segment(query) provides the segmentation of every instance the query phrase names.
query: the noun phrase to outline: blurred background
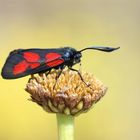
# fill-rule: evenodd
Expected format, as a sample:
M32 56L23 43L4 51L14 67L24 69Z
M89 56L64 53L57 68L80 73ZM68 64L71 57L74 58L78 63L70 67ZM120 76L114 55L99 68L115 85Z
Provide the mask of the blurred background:
M94 51L87 51L83 53L82 64L82 70L90 72L100 79L109 88L107 93L101 101L95 105L95 107L87 113L81 115L75 119L75 140L134 140L140 140L140 106L139 102L140 96L140 46L139 38L140 34L140 11L139 9L140 1L136 0L64 0L11 0L0 0L0 67L1 69L10 51L19 48L49 48L67 46L71 46L77 49L81 49L90 46L97 45L117 47L120 45L121 49L115 52L110 53L106 53ZM56 116L45 112L37 105L27 100L31 97L24 90L29 77L27 77L15 80L5 80L0 77L0 140L57 140L57 135Z

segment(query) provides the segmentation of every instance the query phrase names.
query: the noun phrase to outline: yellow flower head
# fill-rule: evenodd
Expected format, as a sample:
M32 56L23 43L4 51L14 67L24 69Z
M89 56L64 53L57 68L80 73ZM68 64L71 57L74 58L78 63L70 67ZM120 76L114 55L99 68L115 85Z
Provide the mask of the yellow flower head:
M44 73L40 75L33 76L28 82L26 87L26 91L30 93L32 101L33 101L42 106L45 111L55 113L61 113L69 115L76 115L87 111L102 97L103 97L106 92L107 88L103 84L102 82L95 78L92 74L86 73L81 74L83 78L84 82L81 79L78 73L74 71L72 71L68 69L64 69L62 73L58 79L56 80L57 75L61 71L57 70L52 70L48 75Z

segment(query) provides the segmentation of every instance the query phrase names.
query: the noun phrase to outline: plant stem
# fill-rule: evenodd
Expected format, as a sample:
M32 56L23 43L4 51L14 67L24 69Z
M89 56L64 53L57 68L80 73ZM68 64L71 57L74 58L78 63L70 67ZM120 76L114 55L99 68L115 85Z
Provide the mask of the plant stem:
M56 114L57 118L58 132L58 140L74 140L74 116L61 114L58 113Z

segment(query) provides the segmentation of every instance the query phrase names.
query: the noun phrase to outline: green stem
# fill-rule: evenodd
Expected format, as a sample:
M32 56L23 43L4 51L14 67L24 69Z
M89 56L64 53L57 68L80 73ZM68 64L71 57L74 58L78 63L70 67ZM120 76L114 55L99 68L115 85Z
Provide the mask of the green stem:
M74 116L61 114L57 113L56 116L57 114L57 118L58 132L58 140L74 140Z

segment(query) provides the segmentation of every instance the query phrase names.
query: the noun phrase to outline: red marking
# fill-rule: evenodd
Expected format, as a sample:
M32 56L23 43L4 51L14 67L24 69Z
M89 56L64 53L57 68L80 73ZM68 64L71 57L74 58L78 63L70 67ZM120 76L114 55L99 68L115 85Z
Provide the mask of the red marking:
M50 53L46 54L45 58L46 56L46 60L47 66L51 67L58 66L58 65L63 63L64 61L61 57L61 55L57 53Z
M31 64L26 62L25 60L24 60L20 62L14 66L13 71L14 76L15 75L23 73L30 67L32 69L36 68L36 67L40 66L40 63L31 63Z
M61 57L61 55L57 53L47 53L49 54L45 54L47 55L45 56L47 60L47 62L49 62L55 60L56 60L56 59Z
M63 63L65 61L62 59L57 59L59 60L55 60L47 63L47 66L51 67L58 66L58 65Z
M33 70L35 68L41 65L40 64L40 63L31 63L30 66Z
M13 69L13 74L15 75L23 73L29 68L33 69L40 66L40 63L37 61L41 58L40 57L38 54L30 52L24 52L23 57L27 60L24 60L15 65ZM51 67L58 66L58 65L63 63L64 61L61 57L61 55L57 53L49 53L45 55L47 66Z
M23 57L29 62L37 62L40 58L40 57L37 53L29 52L24 52Z
M20 62L14 66L13 71L14 76L15 75L25 72L26 70L29 66L29 64L24 60Z

